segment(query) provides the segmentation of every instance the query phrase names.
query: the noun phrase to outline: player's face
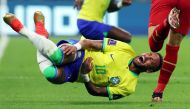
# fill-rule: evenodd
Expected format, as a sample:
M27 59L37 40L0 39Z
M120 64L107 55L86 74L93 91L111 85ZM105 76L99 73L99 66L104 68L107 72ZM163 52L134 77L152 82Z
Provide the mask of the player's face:
M136 57L135 57L133 62L134 64L137 68L142 70L143 71L151 70L152 69L159 66L160 62L160 56L156 53L144 53L140 55Z

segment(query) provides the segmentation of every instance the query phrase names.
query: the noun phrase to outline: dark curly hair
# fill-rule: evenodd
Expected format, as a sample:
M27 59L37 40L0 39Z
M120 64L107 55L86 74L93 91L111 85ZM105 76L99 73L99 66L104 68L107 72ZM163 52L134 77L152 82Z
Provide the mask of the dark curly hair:
M153 72L155 72L161 69L163 62L163 58L161 54L160 53L156 53L158 54L160 59L160 62L159 66L155 67L151 70L153 70Z

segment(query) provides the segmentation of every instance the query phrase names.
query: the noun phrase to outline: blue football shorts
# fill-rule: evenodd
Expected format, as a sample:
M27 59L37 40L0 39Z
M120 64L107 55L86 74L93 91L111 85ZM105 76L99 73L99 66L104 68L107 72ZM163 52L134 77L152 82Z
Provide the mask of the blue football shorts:
M79 31L84 37L88 39L99 40L103 40L103 38L107 37L107 36L109 32L112 28L113 27L102 23L100 23L96 21L91 21L80 19L78 19L77 22L77 24Z

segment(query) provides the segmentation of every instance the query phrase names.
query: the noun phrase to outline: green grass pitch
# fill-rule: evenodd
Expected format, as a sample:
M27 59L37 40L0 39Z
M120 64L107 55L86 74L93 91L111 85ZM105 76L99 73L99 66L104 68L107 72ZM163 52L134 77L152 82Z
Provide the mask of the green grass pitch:
M157 78L158 76L158 72L154 74L140 74L139 81L135 93L129 96L119 100L113 101L109 101L108 98L98 97L94 97L88 94L83 84L77 83L70 83L59 85L54 85L45 80L40 72L38 66L36 62L36 50L29 41L23 38L11 38L10 42L6 51L3 58L0 63L0 109L186 109L190 107L190 92L189 94L190 86L190 48L190 40L187 36L182 43L181 48L179 54L179 58L178 62L177 67L164 94L164 101L161 103L154 103L150 102L151 95L153 90L156 85ZM148 43L146 37L134 37L131 44L138 54L142 52L149 52ZM165 53L165 46L161 52L163 56ZM61 38L57 38L52 40L56 42Z

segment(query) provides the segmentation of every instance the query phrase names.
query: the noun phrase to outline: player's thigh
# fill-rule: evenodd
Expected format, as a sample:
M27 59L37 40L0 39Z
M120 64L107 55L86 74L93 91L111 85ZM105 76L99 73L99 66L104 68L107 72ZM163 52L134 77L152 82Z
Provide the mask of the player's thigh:
M182 35L181 33L176 32L172 30L170 30L168 38L168 44L174 46L179 46L180 45L182 41L185 36L186 35Z
M184 11L188 12L187 11L189 12L190 10L190 5L189 0L178 0L177 4L176 2L176 6L179 10Z
M150 12L149 23L149 27L151 26L155 26L162 23L168 16L168 15L170 11L174 6L174 3L173 2L177 0L152 0Z
M88 39L99 40L103 40L103 38L107 36L107 34L112 28L112 26L99 22L95 21L89 21L81 19L78 19L77 22L78 27L80 32L84 37Z
M165 19L167 19L169 13L172 8L172 4L171 2L170 4L171 0L152 0L150 13L149 20L148 37L150 37L151 36L154 30L158 25L163 23Z
M61 84L65 83L65 79L66 77L65 76L64 67L52 66L50 66L46 69L48 70L43 71L44 76L45 76L48 81L54 84ZM50 77L50 76L47 75L54 75Z

